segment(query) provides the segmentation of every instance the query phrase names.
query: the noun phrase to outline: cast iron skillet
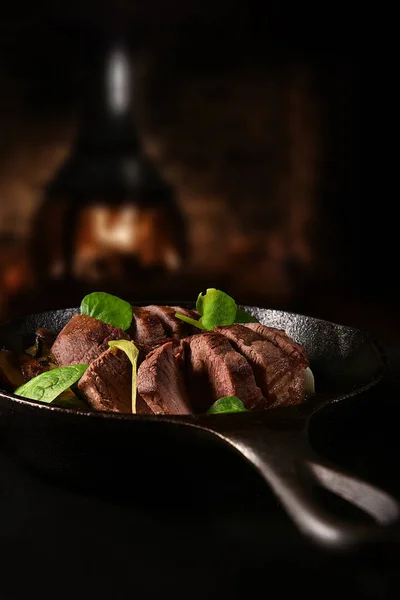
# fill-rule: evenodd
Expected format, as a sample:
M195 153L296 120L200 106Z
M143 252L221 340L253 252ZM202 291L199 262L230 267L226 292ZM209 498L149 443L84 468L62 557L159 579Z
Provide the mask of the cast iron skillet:
M169 416L147 416L67 410L32 401L26 401L0 389L0 424L9 449L29 466L66 479L107 482L112 486L133 471L135 481L149 481L168 472L169 485L180 456L186 453L193 438L218 438L246 458L264 478L298 528L316 543L331 548L342 549L385 537L400 517L400 504L383 491L325 462L313 452L307 440L307 430L313 415L327 404L345 400L368 389L379 381L383 374L386 362L385 354L366 332L302 315L245 306L261 323L283 329L306 348L316 380L316 394L300 405L275 409L261 413L242 413L229 415ZM36 328L43 326L58 332L78 310L73 308L33 314L0 325L0 347L20 351L31 345ZM315 492L321 487L342 498L372 517L368 523L348 521L332 512Z

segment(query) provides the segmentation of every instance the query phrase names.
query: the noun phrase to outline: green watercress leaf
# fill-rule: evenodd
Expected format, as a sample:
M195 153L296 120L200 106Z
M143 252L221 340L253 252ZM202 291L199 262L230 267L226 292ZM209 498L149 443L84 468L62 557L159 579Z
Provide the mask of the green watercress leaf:
M237 311L236 301L223 291L212 288L208 288L205 295L200 294L197 300L196 306L197 310L201 316L201 323L205 329L211 330L218 326L230 325L234 323Z
M132 413L136 415L136 408L137 386L137 361L139 354L139 350L132 341L124 340L113 340L108 342L111 348L117 348L124 352L128 357L132 365Z
M203 315L203 299L204 297L202 292L200 292L197 299L196 304L196 308L197 312L201 315Z
M236 323L245 323L258 322L258 320L246 311L238 307L235 301L229 295L222 291L214 288L210 288L206 290L206 294L200 293L196 302L196 310L201 315L198 321L177 312L174 316L200 329L212 330L218 326L227 326Z
M133 316L132 307L128 302L105 292L94 292L85 296L81 303L80 310L81 314L93 317L110 325L121 329L125 331L131 326Z
M16 389L14 393L19 396L30 399L50 403L54 400L63 392L79 380L88 367L88 364L78 364L64 367L57 367L40 374Z
M227 396L219 399L211 405L211 407L207 410L207 414L219 414L228 413L243 412L247 412L247 410L242 402L238 397L234 396Z
M235 323L241 324L242 323L251 323L253 322L257 324L258 320L245 310L238 308L237 311L235 319Z

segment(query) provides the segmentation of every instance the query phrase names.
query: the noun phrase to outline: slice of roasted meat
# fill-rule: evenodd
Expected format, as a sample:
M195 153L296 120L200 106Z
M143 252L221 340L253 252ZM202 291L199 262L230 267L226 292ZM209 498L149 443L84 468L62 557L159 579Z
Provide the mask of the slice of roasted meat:
M130 339L128 334L121 329L114 327L92 317L78 314L72 317L58 335L51 349L51 352L57 361L59 366L68 366L73 364L90 363L98 357L103 352L108 349L109 340Z
M193 412L186 392L182 372L183 365L181 359L179 348L174 342L170 341L157 348L151 352L140 366L138 372L138 392L143 399L155 414L190 414Z
M97 410L127 413L132 413L132 364L124 352L115 348L109 348L92 362L78 383L78 388L90 405L90 406ZM152 414L152 411L138 394L136 401L136 410L137 414Z
M158 346L166 341L168 337L165 332L162 322L158 316L145 307L134 306L132 307L133 315L132 324L128 331L128 333L135 344L141 347L145 355Z
M270 406L298 404L304 398L305 369L310 365L302 347L286 335L284 331L269 328L259 324L252 324L245 325L235 325L217 328L214 330L226 337L237 351L246 357L253 370L257 384L261 389Z
M284 330L279 329L263 325L259 323L247 323L245 326L258 334L261 338L266 340L281 348L284 353L289 356L296 357L306 363L306 366L310 366L304 347L288 336Z
M202 413L206 411L213 402L222 397L234 395L240 398L248 410L262 410L267 408L268 404L256 382L252 369L247 359L234 349L228 340L221 334L214 332L206 332L189 337L181 342L185 360L186 378L191 402L194 407L194 412Z
M149 305L145 308L159 318L163 326L166 338L178 339L178 340L198 332L196 327L185 322L174 316L177 312L196 320L199 318L199 314L195 311L176 306L154 305Z
M180 307L153 305L141 306L133 306L133 319L132 324L128 332L131 338L143 351L146 355L160 345L172 339L180 339L196 332L196 328L175 317L176 311L196 319L200 316L194 311Z

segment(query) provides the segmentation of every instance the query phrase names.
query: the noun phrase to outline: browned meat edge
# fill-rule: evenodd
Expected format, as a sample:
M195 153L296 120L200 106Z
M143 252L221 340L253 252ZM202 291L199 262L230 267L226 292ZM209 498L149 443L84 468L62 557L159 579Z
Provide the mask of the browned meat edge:
M268 341L281 348L284 353L303 362L305 368L309 366L309 362L304 347L288 336L284 330L266 326L258 323L247 323L245 326L253 331L263 339Z

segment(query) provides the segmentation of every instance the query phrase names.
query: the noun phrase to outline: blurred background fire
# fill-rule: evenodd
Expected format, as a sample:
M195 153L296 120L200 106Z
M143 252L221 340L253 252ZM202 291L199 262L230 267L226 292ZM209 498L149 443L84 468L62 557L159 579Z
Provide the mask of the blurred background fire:
M97 2L87 0L80 2L38 2L28 15L16 1L7 9L0 28L0 319L43 309L77 304L87 291L104 290L132 300L190 300L207 287L220 287L240 301L302 312L368 328L386 337L393 329L397 299L379 267L374 267L374 284L370 282L371 260L378 262L386 254L379 242L371 246L371 231L365 221L366 204L362 201L361 146L369 118L362 115L362 78L357 17L326 5L322 8L251 2L161 0Z

